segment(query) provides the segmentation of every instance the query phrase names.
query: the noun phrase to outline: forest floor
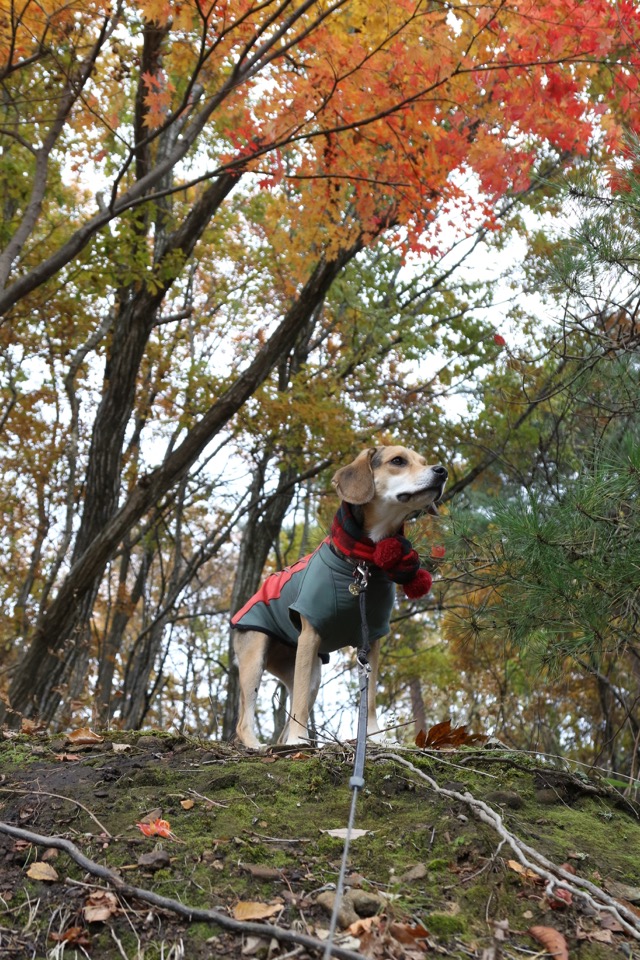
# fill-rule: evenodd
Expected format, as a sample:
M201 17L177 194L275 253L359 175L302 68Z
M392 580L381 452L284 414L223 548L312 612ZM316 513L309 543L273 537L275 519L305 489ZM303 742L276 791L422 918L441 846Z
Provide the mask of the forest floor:
M349 746L254 756L227 745L149 733L106 735L95 743L26 735L0 741L0 959L186 960L245 957L322 957L344 840L326 831L346 828L351 801L352 754ZM503 750L475 749L435 752L369 749L363 790L359 792L344 900L335 941L337 955L410 960L428 955L483 960L523 957L640 958L640 807L605 781L577 775L568 768Z

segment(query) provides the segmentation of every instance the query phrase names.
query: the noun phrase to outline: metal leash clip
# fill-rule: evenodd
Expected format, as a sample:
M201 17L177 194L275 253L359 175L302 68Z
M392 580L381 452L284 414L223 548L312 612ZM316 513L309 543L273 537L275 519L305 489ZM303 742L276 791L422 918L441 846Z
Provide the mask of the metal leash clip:
M349 592L354 596L359 596L368 587L369 573L369 568L365 562L359 564L354 568L353 575L354 579L352 583L349 584Z

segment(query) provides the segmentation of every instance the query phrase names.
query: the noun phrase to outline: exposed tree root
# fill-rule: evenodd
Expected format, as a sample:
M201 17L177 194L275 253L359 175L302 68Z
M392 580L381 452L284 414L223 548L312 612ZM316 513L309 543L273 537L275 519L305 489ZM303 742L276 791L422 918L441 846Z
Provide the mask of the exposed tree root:
M520 863L546 881L546 893L550 896L555 888L567 890L574 896L581 898L597 913L608 912L618 921L625 932L640 941L640 918L630 910L593 883L570 873L555 864L538 851L524 843L508 830L499 814L485 803L467 792L463 793L438 786L433 778L399 755L394 753L376 754L373 760L382 760L395 762L409 769L421 779L426 781L436 793L464 804L481 820L493 828L505 843L509 845Z
M114 887L120 895L141 900L159 908L173 912L189 920L210 923L237 934L248 934L265 938L273 938L280 942L296 944L323 954L328 946L314 937L269 924L235 920L218 911L190 907L178 901L126 883L117 873L85 856L72 842L61 837L41 835L0 821L0 832L36 845L62 850L84 870L104 880ZM334 945L330 946L330 954L342 960L362 960L362 954Z

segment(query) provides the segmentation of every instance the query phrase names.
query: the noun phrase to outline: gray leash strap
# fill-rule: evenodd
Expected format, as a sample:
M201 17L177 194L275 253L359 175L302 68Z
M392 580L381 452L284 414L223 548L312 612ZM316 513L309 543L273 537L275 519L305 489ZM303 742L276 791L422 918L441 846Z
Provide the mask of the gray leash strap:
M368 709L368 690L370 666L367 658L370 648L369 642L365 595L367 579L365 576L359 594L361 618L362 641L358 649L357 660L359 675L359 701L356 746L352 775L348 784L353 791L341 865L337 883L331 921L323 959L327 960L331 957L338 917L343 898L348 856L355 816L358 791L364 787L364 769L366 749Z

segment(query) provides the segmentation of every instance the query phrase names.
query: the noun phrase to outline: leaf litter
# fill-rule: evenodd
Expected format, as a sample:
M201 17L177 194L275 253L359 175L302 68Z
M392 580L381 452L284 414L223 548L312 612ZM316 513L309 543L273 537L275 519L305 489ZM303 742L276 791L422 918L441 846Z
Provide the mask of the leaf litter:
M0 786L0 820L51 836L71 836L88 856L112 869L138 875L134 882L170 898L178 888L183 904L224 909L229 917L266 928L253 945L254 955L276 957L291 948L272 936L273 929L300 928L321 940L328 922L319 891L335 883L342 849L340 820L347 822L351 751L275 757L267 775L261 756L249 757L222 744L197 745L174 737L141 749L132 735L118 752L101 733L73 765L58 763L47 739L33 733L38 749L29 756L29 741L6 740L0 760L5 777ZM362 838L352 849L347 889L353 913L335 942L377 960L410 960L434 953L461 959L498 957L504 949L530 950L532 945L562 958L579 948L581 960L600 959L602 950L638 945L612 913L593 915L580 898L547 881L503 848L499 837L455 798L469 792L480 799L488 784L464 767L470 745L454 749L446 726L430 734L430 751L437 742L449 751L445 776L435 756L419 753L415 761L445 788L442 797L385 761L368 762L356 819ZM240 954L237 937L210 925L201 931L167 909L134 910L111 889L86 890L91 878L57 850L56 879L41 867L51 867L42 848L0 833L0 893L13 911L2 929L3 960L19 960L37 950L45 954L51 912L64 910L68 920L55 934L55 942L85 951L92 960L115 960L119 955L111 932L121 940L134 925L139 941L151 957L160 944L185 942L190 960ZM478 750L473 755L474 768L489 759L509 789L522 795L524 806L512 812L499 808L506 824L561 865L563 871L601 882L611 892L636 894L640 886L640 868L633 852L640 842L639 821L605 794L538 806L534 773L512 766L512 758ZM174 828L181 841L179 858L161 848L174 840ZM109 835L97 832L95 814L109 827ZM54 799L44 803L37 795L46 789ZM28 903L39 904L29 923ZM150 836L142 836L137 823L149 828ZM300 958L316 954L299 947ZM608 808L614 822L600 816ZM449 781L454 760L456 782ZM11 762L18 745L22 753Z

